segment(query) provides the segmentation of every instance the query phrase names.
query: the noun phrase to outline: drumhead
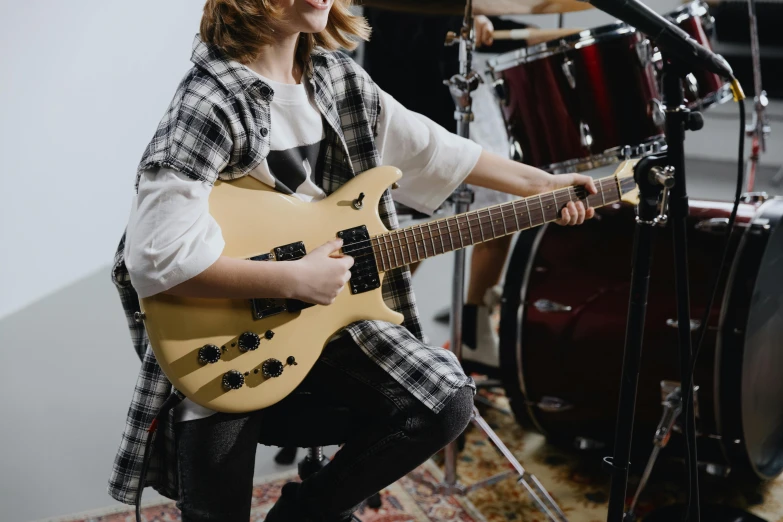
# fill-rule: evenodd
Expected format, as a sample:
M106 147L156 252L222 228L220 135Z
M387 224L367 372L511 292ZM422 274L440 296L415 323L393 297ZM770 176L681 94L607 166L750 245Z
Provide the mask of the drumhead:
M744 235L738 256L732 268L731 281L722 312L721 339L716 356L716 366L721 371L716 382L719 412L719 427L730 462L750 466L750 471L763 478L772 478L783 472L783 380L780 375L783 368L783 258L783 199L774 199L762 204Z
M586 30L561 38L502 54L494 59L488 61L488 65L490 74L507 70L520 64L534 61L571 50L583 48L603 41L620 37L637 32L634 28L622 22L618 22Z

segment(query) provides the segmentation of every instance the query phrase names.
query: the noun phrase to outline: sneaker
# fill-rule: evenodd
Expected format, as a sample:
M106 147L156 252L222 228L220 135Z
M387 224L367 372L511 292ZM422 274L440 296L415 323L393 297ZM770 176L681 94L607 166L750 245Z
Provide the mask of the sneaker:
M465 305L463 312L462 366L466 372L483 374L493 378L499 377L499 338L498 334L499 316L496 312L501 301L502 295L502 289L497 286L486 290L483 305Z

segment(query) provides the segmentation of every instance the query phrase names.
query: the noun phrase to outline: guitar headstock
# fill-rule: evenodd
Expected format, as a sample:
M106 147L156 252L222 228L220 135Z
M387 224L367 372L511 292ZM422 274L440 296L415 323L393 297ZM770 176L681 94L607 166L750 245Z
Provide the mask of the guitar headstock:
M640 159L630 159L622 162L617 168L614 174L620 187L621 193L621 201L627 202L635 205L639 203L639 193L638 188L634 180L634 168Z

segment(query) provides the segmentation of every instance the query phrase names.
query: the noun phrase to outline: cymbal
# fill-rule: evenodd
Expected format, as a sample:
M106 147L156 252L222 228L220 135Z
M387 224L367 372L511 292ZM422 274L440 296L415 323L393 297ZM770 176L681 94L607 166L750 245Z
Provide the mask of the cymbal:
M587 2L575 0L474 0L473 4L474 14L482 14L490 16L503 15L544 14L551 14L580 11L594 7ZM396 11L424 14L457 15L463 14L465 9L465 0L360 0L361 5Z

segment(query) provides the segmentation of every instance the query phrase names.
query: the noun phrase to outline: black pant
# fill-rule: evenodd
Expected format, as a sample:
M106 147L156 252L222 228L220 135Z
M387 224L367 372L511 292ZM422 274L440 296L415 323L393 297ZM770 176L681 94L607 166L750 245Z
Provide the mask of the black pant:
M176 431L180 486L180 507L183 522L246 522L249 518L256 445L311 447L344 444L327 467L304 481L300 489L301 508L314 520L343 520L366 498L405 475L459 435L469 422L473 405L473 389L461 388L438 414L433 413L371 360L350 340L343 338L328 345L312 370L296 390L282 401L268 408L247 414L216 414L204 419L178 423Z

